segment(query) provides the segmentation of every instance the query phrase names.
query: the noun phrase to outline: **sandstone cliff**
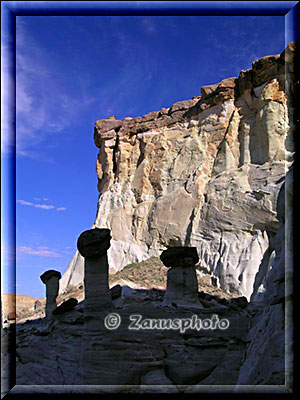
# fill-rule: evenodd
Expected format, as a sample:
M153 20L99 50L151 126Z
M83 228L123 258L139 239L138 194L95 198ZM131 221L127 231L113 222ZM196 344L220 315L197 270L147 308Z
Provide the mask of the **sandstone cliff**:
M281 182L292 159L293 152L294 84L293 64L296 44L290 43L280 55L267 56L254 62L249 70L241 71L238 78L227 78L219 83L202 87L200 96L177 102L170 107L135 118L128 117L121 121L112 116L107 119L96 121L94 135L95 144L99 149L97 168L99 196L97 217L94 226L111 228L113 240L109 253L110 272L121 270L128 263L141 261L153 256L158 256L168 245L177 244L197 247L201 267L205 268L216 277L217 285L228 291L244 295L249 299L252 293L256 273L262 269L261 264L266 264L273 249L273 240L278 227L276 215L276 201ZM77 284L83 280L83 258L76 253L61 281L61 290L69 284ZM264 279L257 279L255 291L257 296L264 288Z

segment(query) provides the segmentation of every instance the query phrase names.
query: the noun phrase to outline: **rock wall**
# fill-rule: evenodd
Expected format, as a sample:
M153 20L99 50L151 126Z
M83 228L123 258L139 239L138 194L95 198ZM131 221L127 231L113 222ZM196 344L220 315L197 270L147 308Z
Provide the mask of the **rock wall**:
M292 386L293 364L293 333L292 322L293 316L292 305L293 283L293 166L286 175L285 181L282 185L278 196L277 211L279 222L279 228L274 241L274 255L270 260L270 268L265 275L266 283L266 289L259 302L265 306L259 315L253 320L246 341L248 343L244 358L244 362L239 373L236 391L240 391L239 385L276 385L281 382L290 387Z
M295 52L295 43L290 43L280 55L267 56L254 62L251 69L240 72L239 78L228 78L216 84L201 87L201 96L175 103L170 107L135 118L128 117L123 120L116 120L114 116L95 122L94 139L99 151L96 167L97 171L99 195L97 216L93 226L111 229L113 238L108 255L111 272L120 270L128 263L141 261L152 256L157 256L168 246L173 244L197 247L201 265L217 278L217 285L228 291L251 297L256 274L266 262L278 227L276 215L276 201L281 181L293 156L294 80L293 64ZM77 252L61 281L61 290L69 284L76 284L83 280L83 260ZM264 288L264 282L256 282L256 290L259 294Z

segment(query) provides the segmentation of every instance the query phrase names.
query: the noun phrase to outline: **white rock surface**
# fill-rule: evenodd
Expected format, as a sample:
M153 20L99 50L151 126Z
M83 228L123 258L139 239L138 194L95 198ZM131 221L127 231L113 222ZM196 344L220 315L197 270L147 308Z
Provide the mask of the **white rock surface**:
M242 71L237 79L228 78L215 85L206 86L201 89L202 96L176 103L172 107L140 117L121 121L110 119L96 121L94 138L99 151L97 166L99 195L97 215L94 226L112 229L112 245L108 254L110 270L119 271L127 264L160 255L172 240L179 240L183 246L195 246L198 250L201 266L206 267L224 289L251 298L256 274L265 262L264 255L270 246L270 239L277 232L276 200L280 185L279 181L284 175L293 155L293 75L289 67L294 49L291 47L280 55L268 56L254 62L251 70ZM61 282L61 288L79 281L82 274L82 260L76 254ZM264 289L263 277L257 284L261 293Z
M282 186L278 197L277 208L277 213L280 224L274 243L275 255L272 259L271 267L266 276L266 290L261 299L263 305L265 306L260 314L256 316L247 337L248 345L245 354L245 359L238 376L236 391L240 391L240 385L275 385L283 381L291 391L291 385L293 364L292 331L292 288L293 254L292 250L293 214L293 166L287 174L285 182Z

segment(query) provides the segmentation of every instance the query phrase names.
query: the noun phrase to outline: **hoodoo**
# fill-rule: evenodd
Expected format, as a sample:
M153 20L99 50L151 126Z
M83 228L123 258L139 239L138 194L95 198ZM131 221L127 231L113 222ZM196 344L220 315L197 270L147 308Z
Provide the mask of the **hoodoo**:
M84 304L85 310L96 310L112 304L111 295L108 282L108 266L107 251L110 246L110 241L111 237L109 229L103 229L95 228L83 232L79 237L77 243L78 250L85 260L84 265L84 276L85 298Z
M46 318L51 318L52 316L52 311L54 311L57 305L56 304L56 299L58 295L59 289L59 281L61 278L61 274L59 271L53 270L48 270L39 277L46 286L46 308L45 310Z
M167 286L163 302L163 305L172 305L188 307L202 307L200 302L198 299L198 285L195 265L199 259L196 248L182 247L172 247L162 252L160 258L165 266L169 267L167 274Z

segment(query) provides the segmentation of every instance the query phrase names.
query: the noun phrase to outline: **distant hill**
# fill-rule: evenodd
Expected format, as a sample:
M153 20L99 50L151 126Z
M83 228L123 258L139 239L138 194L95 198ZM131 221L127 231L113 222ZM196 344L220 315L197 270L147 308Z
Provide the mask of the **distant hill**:
M34 305L37 300L40 300L42 304L43 303L45 302L45 299L37 298L30 296L18 294L4 293L1 296L2 306L2 310L3 320L5 320L9 314L16 311L17 315L22 315L23 312L28 310L33 309Z

